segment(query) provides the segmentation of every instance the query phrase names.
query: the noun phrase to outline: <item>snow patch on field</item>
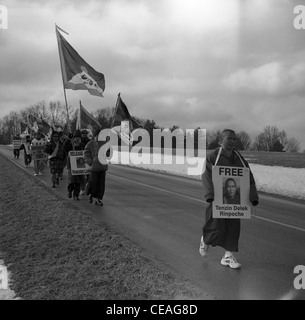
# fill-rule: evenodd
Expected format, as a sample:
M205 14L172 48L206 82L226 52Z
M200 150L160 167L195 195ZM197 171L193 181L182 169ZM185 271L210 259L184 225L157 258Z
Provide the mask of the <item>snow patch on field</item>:
M305 169L292 168L276 166L271 166L255 164L249 164L256 182L258 191L289 197L302 200L305 200ZM202 176L198 175L192 176L188 175L187 171L190 167L185 157L180 157L178 155L171 165L171 157L168 155L160 156L162 155L155 155L156 159L162 163L160 164L153 164L152 155L147 154L143 154L142 159L142 163L134 164L130 161L128 161L128 153L121 153L121 161L128 165L159 172L166 172L171 174L190 177L191 178L200 180ZM117 159L118 155L114 150L114 156L110 162L112 164L118 163ZM193 161L196 163L196 158L188 158L188 162ZM176 162L181 163L183 164L176 164Z

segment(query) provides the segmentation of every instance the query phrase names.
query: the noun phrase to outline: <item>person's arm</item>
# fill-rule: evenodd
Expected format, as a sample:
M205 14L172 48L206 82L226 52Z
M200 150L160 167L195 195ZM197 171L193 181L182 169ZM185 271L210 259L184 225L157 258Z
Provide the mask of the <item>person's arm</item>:
M206 159L206 167L204 173L202 174L202 178L203 194L206 201L206 202L211 203L214 199L214 188L212 180L212 161L211 163L212 154L210 154Z
M91 140L90 143L89 141L85 147L84 152L84 159L86 163L90 166L92 165L93 160L91 150Z

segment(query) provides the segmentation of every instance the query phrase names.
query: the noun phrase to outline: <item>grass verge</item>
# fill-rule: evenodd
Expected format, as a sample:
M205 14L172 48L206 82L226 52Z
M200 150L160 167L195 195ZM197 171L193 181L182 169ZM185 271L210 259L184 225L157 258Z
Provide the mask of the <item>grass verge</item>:
M0 192L1 197L0 208L0 257L4 262L12 276L10 287L20 299L31 300L148 300L208 299L206 293L191 283L180 277L167 267L155 262L144 252L133 243L104 224L94 219L89 212L85 212L52 192L33 177L15 167L11 162L0 156L1 179Z

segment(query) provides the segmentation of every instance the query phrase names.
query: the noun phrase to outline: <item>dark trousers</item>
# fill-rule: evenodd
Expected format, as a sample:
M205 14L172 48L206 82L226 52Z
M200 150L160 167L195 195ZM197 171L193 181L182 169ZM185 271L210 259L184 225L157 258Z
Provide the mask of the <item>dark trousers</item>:
M24 157L24 161L25 165L29 165L31 163L32 159L31 155L30 154L26 154L25 152Z
M68 192L72 194L73 190L74 191L73 195L76 197L78 197L80 193L80 183L69 183L68 188Z
M96 171L92 171L90 172L89 181L89 188L88 193L91 194L92 197L95 198L102 200L105 192L105 185L106 171L100 171L94 172Z
M205 214L205 222L203 228L203 238L205 243L212 246L219 246L223 248L228 251L238 252L238 246L241 226L240 219L232 219L212 218L212 203L207 208Z
M14 152L14 157L19 158L20 154L20 150L19 149L15 149L13 150Z

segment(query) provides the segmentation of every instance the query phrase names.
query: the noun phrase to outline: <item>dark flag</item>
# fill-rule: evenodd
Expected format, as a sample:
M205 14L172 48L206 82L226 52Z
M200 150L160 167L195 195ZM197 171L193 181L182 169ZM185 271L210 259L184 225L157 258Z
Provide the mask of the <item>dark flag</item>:
M56 26L56 31L58 43L61 65L64 87L65 89L82 90L88 90L91 95L99 96L103 97L103 93L105 89L105 81L104 74L98 72L94 69L84 60L80 56L76 51L66 40L59 32L60 28Z
M122 100L119 93L118 97L115 111L113 117L112 126L112 130L115 131L124 142L131 146L133 143L133 138L132 131L137 128L140 128L141 126L130 114L125 104Z
M21 135L27 135L28 133L28 125L22 121L20 121L20 131Z
M81 102L80 101L80 106L79 113L77 121L76 128L81 130L82 129L90 129L92 133L93 135L94 133L94 131L98 129L101 129L101 126L97 120L82 106Z

